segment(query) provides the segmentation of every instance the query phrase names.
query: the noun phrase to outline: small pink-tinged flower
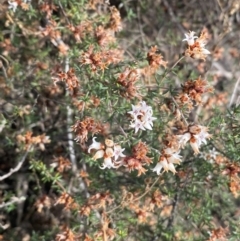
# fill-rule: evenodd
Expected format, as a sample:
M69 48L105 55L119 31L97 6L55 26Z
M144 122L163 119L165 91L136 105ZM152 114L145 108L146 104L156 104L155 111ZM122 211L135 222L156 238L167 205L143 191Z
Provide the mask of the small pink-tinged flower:
M138 105L136 106L132 105L132 111L127 112L133 116L134 117L138 117L136 116L141 115L143 114L139 111L141 111L141 107Z
M124 156L123 152L125 149L126 148L122 149L120 145L115 145L114 148L114 158L115 162L119 157L125 157L125 154Z
M144 130L145 130L144 125L144 123L138 119L135 119L135 120L131 122L130 127L135 129L135 133L137 133L139 129Z
M102 167L99 168L102 169L108 168L108 169L112 168L116 168L116 167L111 158L110 157L108 158L104 158L104 164L103 162Z
M196 138L198 145L199 147L202 143L207 144L207 139L211 138L211 135L207 132L208 128L203 126L199 126L201 129L200 133L199 133L193 136Z
M183 148L190 139L191 138L191 134L188 132L182 135L178 135L179 143L180 147Z
M165 154L168 156L167 159L170 163L176 164L180 164L181 160L182 162L181 157L183 157L179 155L180 151L177 151L177 153L174 149L170 148L165 148L167 149L164 149Z
M193 40L199 38L196 36L194 36L195 32L191 31L188 32L190 33L186 33L185 36L186 38L181 41L187 41L188 45L190 46L194 44L195 40Z
M8 9L12 9L13 12L15 12L18 6L18 3L14 1L8 1L8 5L9 3Z
M137 133L139 129L144 130L149 129L147 130L152 130L153 122L153 121L157 119L158 118L152 117L153 111L152 112L152 107L148 106L145 101L141 101L137 106L132 105L132 111L127 112L131 115L131 116L133 120L131 122L130 127L135 129L135 133Z
M169 161L168 166L168 170L175 174L176 172L175 168L173 164L174 163L170 163Z

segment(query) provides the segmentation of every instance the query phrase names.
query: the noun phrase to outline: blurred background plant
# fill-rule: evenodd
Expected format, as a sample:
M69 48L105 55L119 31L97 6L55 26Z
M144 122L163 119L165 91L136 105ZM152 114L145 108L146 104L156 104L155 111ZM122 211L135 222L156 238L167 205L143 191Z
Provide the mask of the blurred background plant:
M13 0L0 2L0 66L1 70L0 83L0 138L0 173L1 189L0 240L51 240L62 241L85 240L167 240L240 240L239 200L240 184L240 142L239 71L240 5L238 0L194 1L176 1L172 0L146 1L62 0L36 1Z

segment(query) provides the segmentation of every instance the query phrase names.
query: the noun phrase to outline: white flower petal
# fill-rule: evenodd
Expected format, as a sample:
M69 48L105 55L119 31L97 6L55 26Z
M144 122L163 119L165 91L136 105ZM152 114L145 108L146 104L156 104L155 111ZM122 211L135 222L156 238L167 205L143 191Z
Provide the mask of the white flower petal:
M13 2L9 1L8 2L9 6L8 7L10 10L11 8L13 12L15 12L18 6L18 3L14 1Z
M189 46L193 45L195 41L194 39L197 39L199 37L195 36L194 37L195 32L191 31L190 32L185 34L185 36L186 38L181 41L187 41Z
M174 165L171 163L168 164L168 169L175 174L176 172Z
M108 158L110 158L114 156L114 152L112 148L108 147L109 148L106 148L105 152L105 156Z
M193 150L194 150L194 154L196 155L199 154L199 146L197 142L198 141L191 142L190 140L190 144Z
M160 175L160 173L163 167L161 163L162 162L158 162L156 166L152 169L152 171L157 173L157 175Z
M104 155L104 151L102 150L98 150L95 154L93 158L95 160L103 157Z
M120 145L115 145L114 148L114 158L115 162L119 157L125 157L125 154L124 156L123 152L125 149L126 148L122 149Z
M113 163L111 158L104 158L104 162L102 166L102 167L99 168L103 169L108 168L108 169L112 168L116 168L114 164L115 163Z
M89 154L92 149L98 150L102 149L102 144L99 142L95 141L96 137L94 137L92 141L94 142L89 146L88 151Z
M165 171L168 171L169 169L168 165L169 167L169 165L166 159L164 158L165 159L161 161L161 163Z
M179 144L181 148L185 146L188 141L190 140L191 136L191 134L190 133L186 133L182 135L178 135L179 143Z

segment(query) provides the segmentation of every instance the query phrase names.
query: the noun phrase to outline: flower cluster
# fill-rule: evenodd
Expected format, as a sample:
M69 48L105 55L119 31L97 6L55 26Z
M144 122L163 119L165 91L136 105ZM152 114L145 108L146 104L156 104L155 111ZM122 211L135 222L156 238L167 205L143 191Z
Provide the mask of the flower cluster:
M76 25L70 24L68 27L71 32L72 32L77 43L82 43L83 38L88 34L91 34L93 30L93 27L91 22L89 21L82 21L80 24Z
M157 164L153 170L153 171L157 173L159 176L163 168L166 172L170 171L174 173L175 175L176 171L175 168L173 164L180 164L181 160L181 156L179 154L180 152L179 147L180 147L176 136L174 135L167 134L164 139L163 142L163 143L165 146L161 152L158 163Z
M199 105L203 104L202 98L203 94L211 92L213 92L213 88L212 87L208 85L207 81L204 80L199 77L197 80L189 80L185 82L182 86L182 92L177 96L176 101L177 102L179 107L181 107L186 106L190 112L192 110L194 105Z
M38 145L42 152L43 151L45 150L45 144L47 144L51 142L49 136L47 136L44 134L36 136L32 136L33 133L31 131L27 131L25 135L19 135L17 136L17 140L18 142L23 144L24 145L24 149L26 150L32 145Z
M69 93L75 97L77 94L79 90L79 81L75 73L74 69L70 68L66 73L62 71L59 71L57 74L57 78L53 78L55 77L51 78L54 79L54 84L55 84L59 81L64 81L68 90L69 90Z
M122 25L120 13L116 7L115 6L111 6L113 7L110 7L111 14L110 19L109 28L114 31L117 32L121 31L122 29Z
M227 240L227 235L229 232L229 231L228 227L224 228L220 227L216 229L215 229L208 233L210 233L210 236L208 240L206 241L212 241L223 240Z
M118 77L117 82L123 87L120 93L122 96L128 99L132 99L136 97L136 98L140 99L141 97L140 93L138 91L139 89L135 84L139 79L141 75L141 69L134 69L126 68L123 72L118 75Z
M127 112L131 115L131 116L133 120L131 122L130 127L135 129L135 133L137 133L139 129L144 130L149 129L147 130L152 130L153 122L153 121L158 118L152 117L153 112L151 107L147 105L145 101L142 101L137 105L136 106L132 105L132 111Z
M140 141L140 142L135 145L132 149L132 155L128 156L124 158L121 164L128 169L129 172L136 170L138 171L138 176L145 173L146 171L146 170L143 166L149 165L152 161L151 158L148 157L147 154L149 150L148 146L144 143Z
M178 135L179 143L179 144L181 148L185 147L186 143L189 141L191 146L194 151L195 155L199 154L199 147L203 144L201 143L207 144L207 139L211 138L211 135L207 132L208 130L208 128L203 126L197 125L191 125L193 126L189 126L188 131L181 135Z
M69 50L69 46L63 42L62 34L60 30L57 30L57 23L55 20L51 19L49 19L49 20L46 25L46 26L40 28L41 35L39 35L43 38L49 38L52 44L57 48L58 48L60 54L63 55L67 55L67 54ZM50 7L48 5L44 5L42 6L42 10L43 12L47 11L51 15L54 8L53 7L50 11Z
M115 39L113 31L108 29L104 29L104 27L100 25L100 26L97 27L95 31L95 35L98 43L100 46L107 46L114 43L115 41Z
M102 124L90 117L86 117L84 120L80 121L81 120L76 121L76 122L72 127L73 132L77 133L76 134L75 142L76 141L81 143L79 144L82 144L87 141L89 132L91 132L93 135L99 133L104 135L108 132L107 127L108 129L108 125L106 124Z
M113 49L97 51L94 50L94 46L92 45L90 45L88 50L81 55L80 61L82 65L89 65L92 71L95 72L98 70L104 70L111 64L116 64L123 60L123 51L119 49Z
M58 241L62 241L67 240L72 241L76 240L77 237L76 236L71 229L66 226L62 227L62 232L57 234L55 240Z
M172 148L165 148L164 150L163 148L161 155L159 159L159 161L153 170L155 172L159 175L163 167L164 171L170 171L174 173L175 175L176 171L175 168L173 164L180 164L181 160L181 156L179 154L180 151Z
M201 59L205 60L206 56L211 53L206 49L205 48L207 36L207 33L204 31L203 30L200 36L200 37L195 36L195 32L191 31L189 33L185 34L186 39L183 39L183 41L187 41L188 45L188 49L185 51L185 55L195 59Z
M152 46L150 50L147 55L147 59L151 70L152 70L153 74L160 66L164 66L165 69L167 66L167 62L165 61L163 61L163 56L157 52L159 51L157 47L158 46Z
M99 142L95 141L96 137L93 138L93 143L89 146L88 150L89 154L92 149L93 149L97 151L94 156L93 158L94 160L102 158L104 159L104 162L101 168L102 169L109 168L116 168L120 162L117 162L118 159L125 156L122 152L126 149L122 149L120 145L116 145L113 141L109 139L105 139L105 143L103 144Z
M23 10L28 10L29 8L29 2L30 4L31 0L10 0L10 1L8 0L8 9L13 10L11 11L16 12L18 6L20 5Z
M54 162L49 165L54 168L57 167L57 171L60 173L64 173L62 172L69 170L71 168L71 164L70 160L61 156L60 157L56 157L54 158Z
M213 88L207 85L207 81L203 80L199 77L198 79L193 81L191 80L186 81L183 86L182 89L183 93L188 95L192 101L195 101L195 103L200 104L202 103L202 94L213 91Z

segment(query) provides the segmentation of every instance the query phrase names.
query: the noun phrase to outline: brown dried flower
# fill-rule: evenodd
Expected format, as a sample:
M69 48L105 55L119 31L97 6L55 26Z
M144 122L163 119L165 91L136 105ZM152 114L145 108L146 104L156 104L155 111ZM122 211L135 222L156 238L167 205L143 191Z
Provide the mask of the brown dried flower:
M111 6L113 7L110 7L111 15L109 24L109 28L114 31L117 32L121 31L122 29L121 17L119 12L117 8L115 6Z
M198 79L193 81L191 80L186 81L182 87L182 89L183 93L187 94L190 99L195 101L197 105L202 103L202 94L210 92L213 92L213 88L207 85L207 82L199 77ZM186 99L186 102L190 101ZM183 101L183 99L180 100ZM184 96L183 94L182 97Z
M81 144L87 141L89 132L93 134L98 134L106 135L108 131L108 126L109 125L105 124L104 125L100 123L95 121L93 118L87 117L82 121L78 120L72 127L74 133L75 132L76 133L76 137L75 139L76 141L81 143Z
M148 148L146 144L142 142L140 142L132 148L132 156L128 156L123 159L123 166L127 167L128 171L138 170L138 176L145 173L146 171L146 169L142 166L148 165L152 162L151 158L150 158L146 156L148 152Z
M150 50L147 55L147 59L150 67L155 71L161 66L164 66L165 69L167 66L167 62L165 61L163 61L163 57L162 55L158 53L158 49L157 46L152 46Z

